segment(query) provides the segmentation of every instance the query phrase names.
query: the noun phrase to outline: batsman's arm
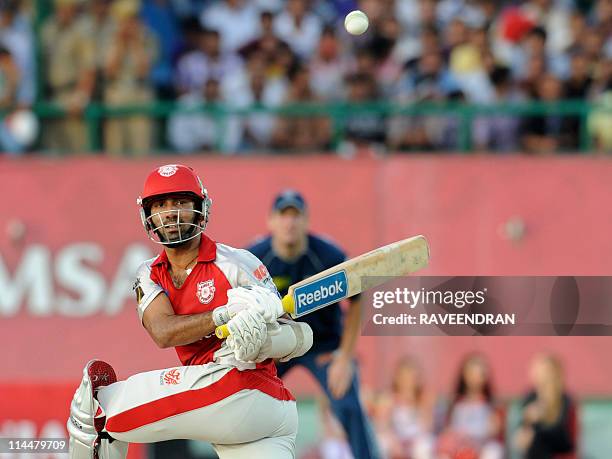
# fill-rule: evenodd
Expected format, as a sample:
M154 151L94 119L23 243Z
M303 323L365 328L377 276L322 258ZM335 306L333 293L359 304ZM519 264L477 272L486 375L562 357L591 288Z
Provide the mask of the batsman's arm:
M213 321L212 312L208 312L188 315L179 315L175 314L170 301L166 294L162 292L157 295L145 310L142 319L143 324L146 329L156 344L161 348L166 348L190 344L199 340L208 335L214 334L216 326Z

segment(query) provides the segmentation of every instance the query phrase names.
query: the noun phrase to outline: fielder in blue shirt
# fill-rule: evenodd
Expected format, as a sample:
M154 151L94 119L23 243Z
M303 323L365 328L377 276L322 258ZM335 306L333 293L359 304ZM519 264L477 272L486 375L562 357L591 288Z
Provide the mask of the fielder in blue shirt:
M277 363L280 378L295 365L302 365L314 375L330 400L332 410L346 432L351 449L356 459L380 458L374 435L360 402L358 377L354 357L355 347L360 331L361 312L358 298L354 297L350 301L350 306L344 317L338 303L331 305L298 319L307 322L313 330L314 340L311 350L305 355L285 363ZM279 194L274 201L268 222L270 235L257 241L248 249L264 263L282 295L286 294L289 286L345 260L344 252L330 241L309 233L307 204L301 194L290 189Z

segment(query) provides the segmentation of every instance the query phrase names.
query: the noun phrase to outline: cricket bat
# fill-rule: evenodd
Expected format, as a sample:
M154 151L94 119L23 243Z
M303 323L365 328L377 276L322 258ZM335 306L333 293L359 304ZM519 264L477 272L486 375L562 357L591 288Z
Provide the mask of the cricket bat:
M346 298L356 295L367 289L375 287L387 281L389 277L406 275L417 271L427 266L430 256L428 243L424 236L420 235L389 244L343 262L290 286L287 293L282 300L283 310L293 318L298 318ZM229 331L226 325L222 325L216 328L216 336L221 339L229 336ZM366 276L369 281L366 286L363 280Z

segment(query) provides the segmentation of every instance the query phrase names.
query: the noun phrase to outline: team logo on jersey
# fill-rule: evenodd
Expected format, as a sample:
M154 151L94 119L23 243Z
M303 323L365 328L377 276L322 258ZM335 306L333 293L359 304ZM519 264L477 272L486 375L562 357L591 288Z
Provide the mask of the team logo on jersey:
M164 165L166 166L162 166L158 169L158 173L162 176L165 177L169 177L173 175L177 172L178 168L177 166L173 165Z
M181 371L177 368L170 369L161 371L160 376L160 385L176 385L180 383L182 378Z
M257 280L261 281L263 280L268 276L268 272L266 266L262 264L258 266L258 267L253 273L253 274Z
M214 279L197 283L197 296L200 302L204 304L207 304L211 302L214 296L216 289L214 285Z

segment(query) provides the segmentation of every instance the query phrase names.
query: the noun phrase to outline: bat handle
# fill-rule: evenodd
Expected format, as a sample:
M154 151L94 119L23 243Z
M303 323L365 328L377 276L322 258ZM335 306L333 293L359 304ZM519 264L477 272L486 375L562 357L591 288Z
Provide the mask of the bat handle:
M287 294L282 299L283 310L287 313L293 315L295 312L295 303L292 295ZM215 335L220 339L224 339L228 337L230 333L229 329L226 324L224 324L217 327L215 331Z
M281 301L282 301L283 310L287 313L293 316L295 313L295 304L293 296L294 295L288 294L283 297Z

